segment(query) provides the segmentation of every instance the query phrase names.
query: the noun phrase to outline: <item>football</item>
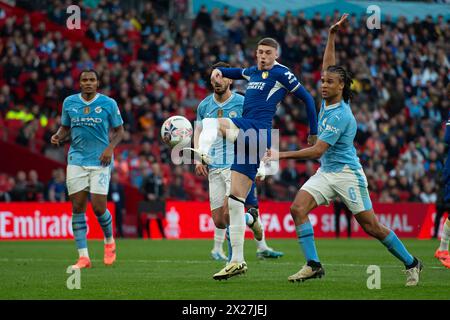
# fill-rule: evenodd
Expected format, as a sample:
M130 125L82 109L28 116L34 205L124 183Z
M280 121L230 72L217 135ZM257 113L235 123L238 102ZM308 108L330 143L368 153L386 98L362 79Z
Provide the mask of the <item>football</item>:
M193 131L192 125L189 120L182 116L172 116L165 121L162 126L161 131L161 136L162 140L172 148L179 144L184 147L185 146L189 146L192 137Z

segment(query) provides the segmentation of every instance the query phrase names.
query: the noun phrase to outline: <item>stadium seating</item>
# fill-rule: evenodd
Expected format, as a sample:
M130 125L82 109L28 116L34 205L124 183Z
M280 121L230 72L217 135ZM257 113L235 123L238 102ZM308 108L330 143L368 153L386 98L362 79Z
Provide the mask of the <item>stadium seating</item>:
M122 14L120 25L116 25L116 17L109 0L101 3L99 7L86 9L80 30L69 30L47 14L56 3L52 1L41 1L42 9L31 12L2 2L0 8L6 12L6 18L0 21L0 40L7 45L2 53L0 95L8 96L7 107L0 110L4 118L8 109L20 103L29 109L37 103L41 113L58 123L64 93L77 89L77 77L84 65L92 65L99 71L102 89L119 102L127 131L131 132L130 143L123 144L116 149L116 156L120 153L125 162L132 161L128 156L132 150L139 154L146 122L153 134L151 150L153 159L161 164L166 185L174 180L174 166L170 163L169 152L158 139L159 127L163 120L173 114L182 114L191 120L195 119L196 106L208 93L208 77L211 63L221 59L238 66L252 65L255 39L265 36L275 37L282 45L281 63L291 67L319 104L318 81L320 77L320 66L327 26L322 22L337 19L339 12L330 17L307 19L300 16L254 18L235 16L223 17L220 11L209 12L208 16L216 18L212 26L197 18L191 21L182 16L170 27L170 19L162 8L154 7L148 12ZM354 73L355 79L352 105L359 124L356 144L368 177L374 195L381 201L419 201L432 198L438 190L435 181L429 178L436 173L428 166L430 150L438 153L437 160L433 160L435 167L442 167L444 149L440 142L436 143L434 136L442 136L442 124L448 110L448 100L444 95L447 84L450 64L445 45L449 39L448 22L440 18L431 23L427 20L410 22L401 18L368 35L366 28L357 28L364 23L363 17L352 16L347 31L353 30L352 35L344 30L342 38L337 39L338 60ZM287 98L280 106L273 124L281 130L281 148L305 147L307 134L306 117L303 106L294 99ZM16 78L12 56L6 54L14 41L23 41L29 33L26 29L28 22L32 30L39 30L41 24L45 25L45 34L33 33L33 47L27 46L18 58L23 63ZM207 196L205 183L194 175L192 166L182 176L189 200L203 199ZM406 152L421 153L425 170L416 175L407 170L408 160L396 171L397 161ZM408 190L400 192L399 175L408 174L409 187L416 184L423 190L425 185L431 184L432 194L426 194L421 198L414 198ZM23 121L3 120L0 138L15 141L24 125ZM37 129L30 147L41 153L48 145L48 127ZM214 30L216 21L239 21L239 40L229 23L225 24L229 35L221 38ZM33 69L39 72L36 92L27 96L25 88ZM394 157L384 157L391 147L388 136L397 136L400 152ZM286 200L289 194L275 175L278 200ZM419 117L413 117L408 106L415 95L418 99ZM137 60L144 43L148 44L148 54L142 56L144 60ZM234 90L244 92L245 84L239 81L234 83ZM96 42L88 35L91 29L100 34L100 40ZM105 48L105 41L117 47L117 52ZM73 79L72 87L66 88L64 82L68 77ZM371 57L371 50L383 51L377 58ZM124 183L132 183L132 177L121 175ZM300 172L305 172L305 164L299 163L296 168ZM105 22L95 21L99 13L105 16ZM419 143L420 133L425 136L425 144ZM407 146L412 141L416 147L411 151ZM157 18L154 22L145 19L152 15ZM27 63L27 58L37 61L35 65ZM14 40L13 30L22 37ZM417 57L421 52L422 58L408 60L410 56ZM131 110L125 111L125 104L131 105ZM265 190L264 184L259 184L261 191ZM274 28L274 24L279 24L281 29ZM388 185L389 178L396 180Z

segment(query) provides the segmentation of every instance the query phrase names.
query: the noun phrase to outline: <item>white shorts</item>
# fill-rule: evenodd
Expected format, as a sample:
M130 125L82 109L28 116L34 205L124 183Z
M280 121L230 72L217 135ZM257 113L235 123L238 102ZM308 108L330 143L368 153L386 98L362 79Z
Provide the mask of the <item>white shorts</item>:
M223 206L225 197L229 195L230 191L231 181L231 172L230 168L226 168L222 169L216 169L210 170L208 175L209 183L209 187L210 207L212 211Z
M356 214L371 209L372 205L368 190L368 184L363 169L355 170L345 166L341 172L324 172L320 169L300 188L313 196L318 205L329 204L329 201L337 197L341 199L353 214Z
M111 171L111 167L86 166L68 165L67 167L66 182L68 190L69 195L76 193L83 190L95 194L107 195L109 190L109 186Z

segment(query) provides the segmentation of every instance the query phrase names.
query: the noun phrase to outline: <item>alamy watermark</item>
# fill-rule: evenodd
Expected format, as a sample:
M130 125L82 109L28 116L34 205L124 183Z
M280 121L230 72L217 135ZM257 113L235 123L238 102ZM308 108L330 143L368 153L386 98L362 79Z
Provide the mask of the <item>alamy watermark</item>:
M71 5L66 9L66 13L71 15L67 18L66 23L66 27L70 30L72 30L77 29L77 30L81 29L81 10L79 6L77 5Z
M376 29L381 29L381 10L379 6L377 5L369 5L365 13L372 14L367 18L366 23L367 28L371 30Z
M69 266L66 271L67 274L70 274L66 282L66 285L67 289L72 290L77 289L75 290L80 290L81 288L81 270L78 268L74 268L71 266Z
M381 270L379 266L375 265L369 265L366 271L369 276L367 279L366 285L369 290L377 289L381 289Z

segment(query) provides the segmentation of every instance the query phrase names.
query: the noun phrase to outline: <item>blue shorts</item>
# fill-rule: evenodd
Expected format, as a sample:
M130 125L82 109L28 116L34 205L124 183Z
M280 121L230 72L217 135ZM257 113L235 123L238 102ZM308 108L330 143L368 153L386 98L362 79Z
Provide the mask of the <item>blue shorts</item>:
M245 201L245 205L247 206L258 207L257 192L256 185L254 181L248 195Z
M253 136L246 136L243 142L246 145L239 145L242 139L240 131L234 145L234 162L231 167L231 170L238 172L245 175L254 182L260 161L266 151L271 145L271 127L268 127L266 123L256 120L244 118L231 118L234 124L240 129L248 133L247 130L252 129L257 132ZM241 150L244 146L246 150ZM246 151L243 156L242 151Z

